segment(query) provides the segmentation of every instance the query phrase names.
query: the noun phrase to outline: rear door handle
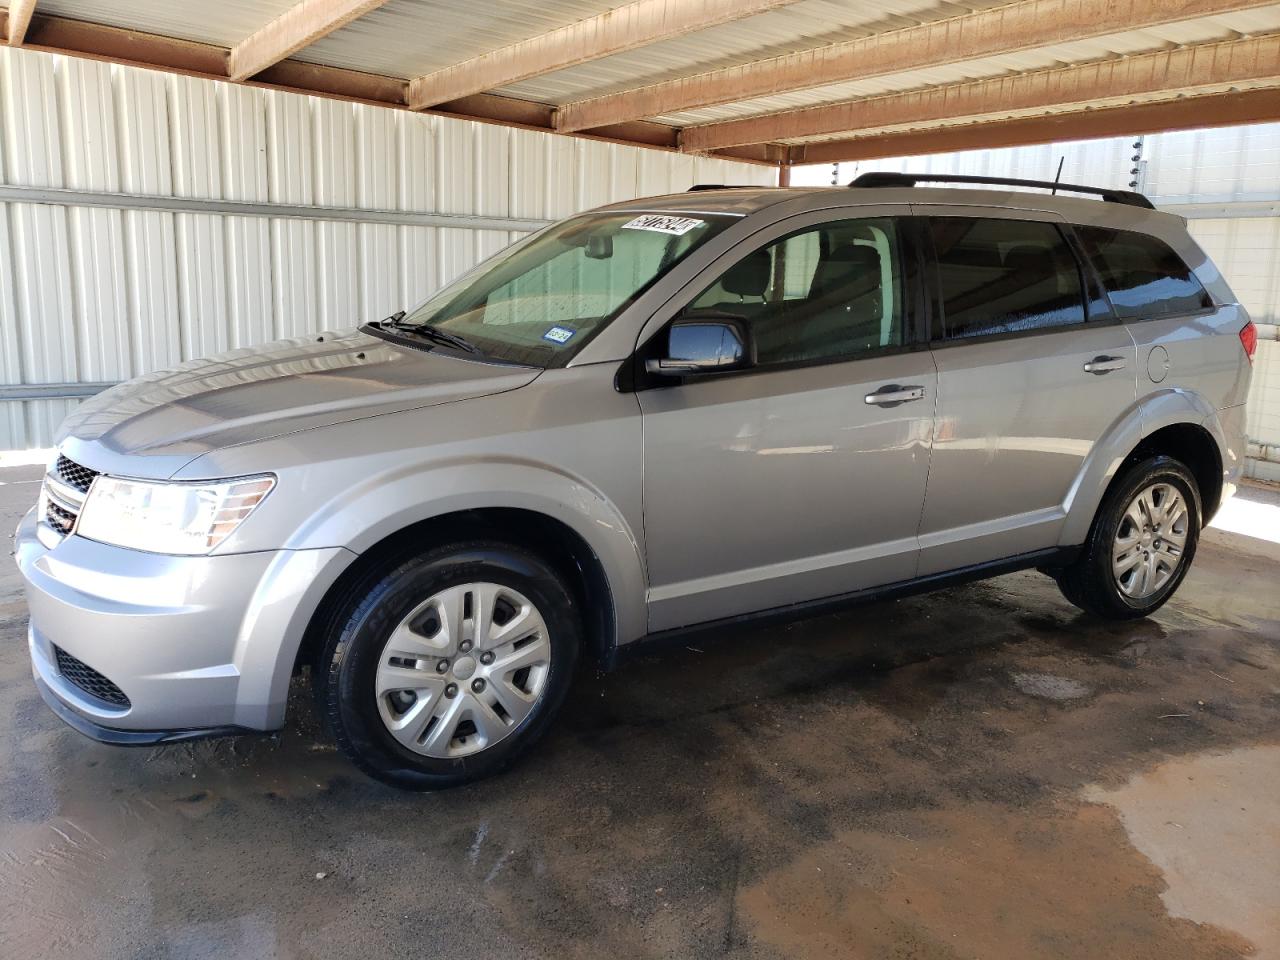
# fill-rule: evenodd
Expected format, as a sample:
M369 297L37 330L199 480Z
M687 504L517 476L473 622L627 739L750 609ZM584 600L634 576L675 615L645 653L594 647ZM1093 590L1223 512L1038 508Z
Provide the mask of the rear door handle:
M895 406L904 403L922 399L925 394L924 388L920 386L904 386L896 384L891 384L880 387L874 392L867 394L864 398L865 404L886 407Z
M1113 371L1123 369L1126 365L1126 361L1123 357L1100 355L1087 362L1083 366L1084 371L1097 375L1101 375Z

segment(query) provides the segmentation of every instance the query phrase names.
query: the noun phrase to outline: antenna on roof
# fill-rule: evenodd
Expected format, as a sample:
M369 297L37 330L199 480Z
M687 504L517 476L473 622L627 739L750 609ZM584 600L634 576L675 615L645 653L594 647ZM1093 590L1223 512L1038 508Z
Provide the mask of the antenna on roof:
M1057 186L1060 182L1062 172L1065 160L1065 154L1060 157L1060 159L1054 181L1054 187L1050 195L1056 195L1057 190Z

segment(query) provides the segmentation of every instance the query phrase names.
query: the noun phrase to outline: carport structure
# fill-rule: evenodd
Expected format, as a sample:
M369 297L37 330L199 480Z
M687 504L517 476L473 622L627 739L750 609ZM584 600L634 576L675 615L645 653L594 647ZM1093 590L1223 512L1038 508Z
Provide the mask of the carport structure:
M185 0L16 0L7 13L9 45L157 68L199 76L673 151L774 165L827 162L1253 122L1280 118L1280 4L1248 0L1032 0L964 6L920 0L873 3L860 0L639 0L622 6L611 0L499 0L467 5L448 0L234 0L213 4Z
M936 0L483 0L12 0L0 17L0 81L0 449L48 446L72 406L109 385L188 360L377 319L417 302L517 237L586 208L708 184L788 184L793 166L1280 120L1280 2L1245 0L1029 0L961 7ZM1243 163L1257 173L1272 161L1263 140Z

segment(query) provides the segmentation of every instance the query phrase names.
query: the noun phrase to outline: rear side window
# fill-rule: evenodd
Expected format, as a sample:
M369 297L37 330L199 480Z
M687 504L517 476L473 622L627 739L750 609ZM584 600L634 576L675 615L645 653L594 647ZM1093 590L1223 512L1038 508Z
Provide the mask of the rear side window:
M1086 318L1079 265L1060 230L1054 224L1029 221L949 217L931 219L945 339L956 339L1031 331L1083 323Z
M1196 312L1213 307L1212 301L1199 281L1176 253L1163 241L1145 234L1097 227L1077 227L1078 231L1101 278L1117 315L1123 319L1144 319Z

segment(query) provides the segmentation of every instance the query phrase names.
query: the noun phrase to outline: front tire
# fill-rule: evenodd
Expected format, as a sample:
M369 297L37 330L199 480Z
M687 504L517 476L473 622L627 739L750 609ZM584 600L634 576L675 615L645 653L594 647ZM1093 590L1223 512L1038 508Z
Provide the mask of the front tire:
M357 766L375 778L404 789L427 790L455 786L495 774L516 760L544 734L568 692L581 644L581 618L568 589L548 565L529 551L496 542L481 541L437 548L373 574L347 599L324 646L316 673L321 711L340 748Z
M1085 611L1107 619L1126 620L1149 616L1170 598L1184 579L1196 552L1201 522L1201 503L1196 480L1184 464L1168 456L1157 456L1136 464L1123 474L1107 493L1079 558L1059 572L1057 579L1065 599Z

